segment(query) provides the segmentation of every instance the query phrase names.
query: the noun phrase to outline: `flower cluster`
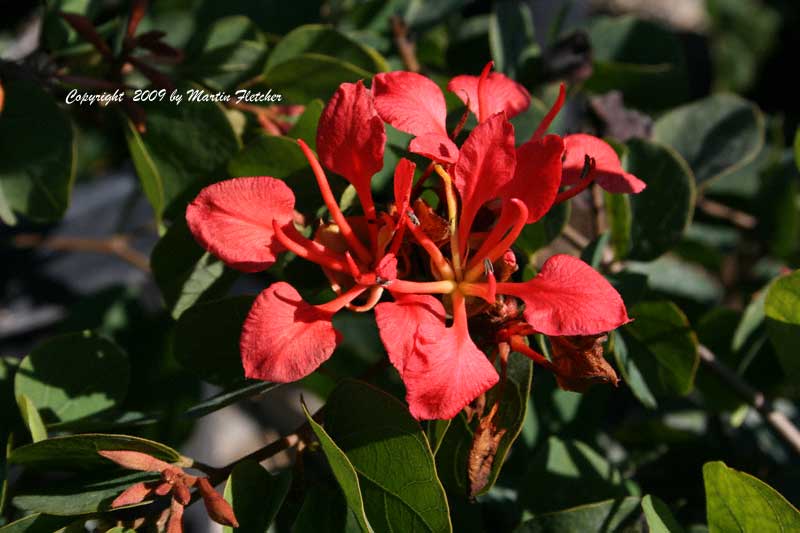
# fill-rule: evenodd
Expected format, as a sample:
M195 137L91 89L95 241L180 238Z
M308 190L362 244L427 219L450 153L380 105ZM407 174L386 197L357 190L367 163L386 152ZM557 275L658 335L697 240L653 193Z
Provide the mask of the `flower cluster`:
M468 113L451 134L447 130L445 97L435 82L411 71L377 74L368 90L362 82L342 84L322 112L317 133L317 157L302 139L298 142L311 167L330 216L307 238L295 227L294 194L282 180L272 177L235 178L205 188L187 208L187 222L197 241L231 267L247 272L265 271L284 250L320 265L338 296L325 304L311 305L289 283L275 282L257 297L244 325L240 343L243 364L247 377L286 383L305 377L331 356L341 337L331 320L343 307L359 313L373 310L384 346L405 385L410 412L418 419L450 419L499 381L495 358L503 365L511 348L552 369L565 388L580 389L594 381L616 381L616 376L597 351L601 335L629 321L624 304L615 289L594 269L570 255L549 257L536 277L523 283L510 280L517 267L511 247L525 226L542 218L553 205L568 200L593 182L613 193L638 193L646 184L624 171L614 150L602 140L582 133L563 137L545 134L564 101L564 89L529 141L517 146L510 118L527 109L532 98L524 87L491 69L490 63L479 76L457 76L447 85L477 118L477 126L457 145ZM411 160L401 159L394 170L394 201L383 210L376 209L371 190L371 179L384 165L385 123L414 136L407 149L429 161L419 172ZM344 177L355 189L363 214L346 216L336 202L324 169ZM531 349L526 336L537 333L553 338L553 361ZM436 177L438 201L434 207L420 197L424 182Z

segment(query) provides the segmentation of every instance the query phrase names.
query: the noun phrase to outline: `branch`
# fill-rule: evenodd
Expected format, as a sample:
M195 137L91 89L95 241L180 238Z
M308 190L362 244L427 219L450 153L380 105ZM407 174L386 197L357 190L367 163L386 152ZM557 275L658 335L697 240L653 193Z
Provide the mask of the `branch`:
M747 213L735 209L718 202L704 198L700 198L697 202L697 206L700 210L713 217L723 219L744 230L751 230L755 228L757 224L757 219L753 216Z
M404 20L398 16L394 16L390 19L396 47L406 69L412 72L420 72L420 65L416 56L415 44L408 39L408 28Z
M702 362L733 389L738 395L761 414L764 419L772 428L796 453L800 456L800 431L785 414L776 410L760 391L755 389L741 379L741 377L718 360L714 354L707 347L699 345L699 354Z
M123 235L113 235L109 237L99 239L75 237L64 237L58 236L48 237L38 234L19 234L13 240L14 247L23 248L33 248L38 247L49 250L75 252L88 252L115 255L144 272L150 273L149 258L129 245L129 236Z

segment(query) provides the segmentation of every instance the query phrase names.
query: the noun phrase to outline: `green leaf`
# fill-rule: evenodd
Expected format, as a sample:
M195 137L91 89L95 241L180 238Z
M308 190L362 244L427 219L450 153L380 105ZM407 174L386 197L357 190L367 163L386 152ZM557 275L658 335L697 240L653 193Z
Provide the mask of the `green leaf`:
M653 133L656 140L672 146L682 155L694 172L698 185L704 186L714 179L737 170L751 161L757 156L764 142L764 117L755 105L735 95L729 94L715 94L704 99L674 109L657 120L654 125Z
M704 464L703 472L706 494L707 515L710 533L724 532L763 533L794 531L800 530L800 512L773 488L754 477L726 466L723 462L718 461Z
M22 418L29 430L34 443L47 439L47 431L39 413L36 407L27 395L23 394L18 396L17 400Z
M262 394L280 385L280 383L275 383L260 381L245 380L232 386L228 389L221 392L193 406L185 412L186 416L193 418L198 418L206 415L228 406L241 400Z
M294 533L338 533L345 532L350 533L363 530L359 523L356 515L346 504L345 499L338 487L330 486L323 483L316 483L311 485L305 493L305 498L290 531Z
M639 498L630 496L622 499L608 500L583 505L559 511L537 515L533 518L521 524L514 532L518 533L583 533L587 532L608 533L619 531L621 525L629 515L634 512L639 503Z
M173 318L177 319L189 308L197 303L206 301L223 296L238 277L238 273L226 267L224 263L199 246L189 230L184 218L175 221L156 244L151 254L151 267L155 281L161 292L166 306Z
M755 331L763 324L766 317L765 312L765 303L768 292L768 286L755 293L748 304L737 327L731 343L731 348L735 351L739 351L744 347L746 342Z
M16 224L15 212L37 222L55 221L63 216L68 206L75 175L76 161L74 136L71 123L50 95L43 90L39 84L23 79L6 77L3 81L5 92L5 102L0 123L0 218L8 225Z
M796 165L800 170L800 126L796 131L794 142L794 153Z
M647 523L651 533L683 533L684 529L677 522L666 504L658 498L647 494L642 500L641 505L644 512Z
M640 370L640 363L630 353L624 338L620 331L616 330L611 333L611 344L617 368L621 375L622 381L628 386L635 397L645 406L652 409L656 408L657 402L655 396L642 372L654 372L654 364L650 361L641 366L645 367Z
M53 482L44 487L39 487L18 493L13 500L14 505L26 511L42 513L50 515L61 516L79 515L110 510L112 501L122 492L130 486L141 481L150 481L159 479L158 474L137 472L112 479L71 479L67 481ZM135 505L143 505L148 501Z
M229 477L224 492L224 498L232 507L240 527L234 530L240 533L265 533L274 520L289 490L292 478L291 471L287 470L275 475L271 474L255 461L245 461L236 466ZM233 533L234 529L227 526L223 528L223 533Z
M45 423L69 422L92 416L115 407L126 397L130 379L130 369L127 356L115 343L88 331L81 333L72 333L54 337L37 346L22 362L15 377L15 392L16 396L27 395L40 412Z
M329 26L317 24L312 24L299 27L289 33L275 46L270 55L265 70L268 77L277 66L288 62L305 54L313 54L324 55L364 70L370 73L383 72L390 70L386 60L376 51L370 47L361 44L355 40Z
M367 516L371 524L379 531L451 531L447 501L442 487L437 478L433 455L427 440L419 425L410 415L406 407L392 396L363 383L346 379L330 396L325 411L325 429L346 455L359 475Z
M527 483L519 497L522 504L536 515L611 498L622 498L629 495L619 472L599 454L587 445L578 441L562 440L552 435L529 464Z
M776 350L778 358L788 378L793 381L800 379L800 360L797 356L800 345L800 269L790 274L779 278L770 285L764 305L764 309L767 320L767 331L770 339Z
M533 42L534 30L532 15L527 4L510 0L500 0L493 3L489 26L489 42L495 69L506 74L512 78L516 78L517 68L523 50Z
M692 390L699 359L696 336L690 328L688 320L681 310L673 303L664 301L638 303L629 311L634 321L624 327L623 332L630 356L634 363L640 370L650 389L668 394L686 395Z
M341 489L348 508L355 515L359 528L363 532L373 532L372 528L367 518L358 475L355 468L345 453L328 434L323 427L314 421L304 403L303 410L310 425L320 443L322 450Z
M669 108L688 99L689 87L684 47L675 33L655 23L628 16L615 17L594 17L588 29L593 53L593 70L591 78L586 82L586 89L601 94L615 89L624 93L626 105L637 109L654 110Z
M372 72L337 58L315 53L306 53L293 57L270 68L265 76L264 83L289 101L293 102L304 103L314 99L321 99L326 102L334 93L340 84L344 82L355 82L361 79L368 79L372 77Z
M529 256L550 243L561 234L569 219L571 211L571 204L566 202L555 206L541 219L535 223L526 225L523 229L515 244L525 253Z
M313 100L307 104L303 113L286 136L296 139L303 139L312 150L316 150L316 144L317 128L320 117L324 108L324 103L320 100Z
M222 107L216 103L200 102L185 102L179 105L167 101L142 104L146 114L146 131L143 135L136 131L132 123L127 123L126 138L134 165L146 195L154 209L158 221L163 215L183 217L185 205L202 187L225 177L224 168L228 161L239 149L239 142Z
M38 513L33 513L13 522L0 527L0 533L52 533L71 522L73 518L58 516L51 516Z
M263 71L267 55L267 46L261 39L258 29L246 16L230 16L218 20L204 33L193 36L187 51L188 59L181 65L182 75L197 81L201 81L213 89L224 91L235 87L240 83L256 76Z
M238 296L199 304L186 311L176 323L174 335L174 353L178 361L187 369L211 383L225 385L242 381L244 377L239 346L242 327L254 300L253 296Z
M631 248L631 231L632 223L631 196L626 194L615 194L604 192L604 199L605 213L609 226L611 245L614 252L614 257L619 260L626 257Z
M41 470L89 470L111 465L110 461L97 454L101 450L122 450L142 452L167 462L175 463L183 459L179 452L163 444L151 440L125 435L89 433L77 435L55 437L36 443L30 444L14 449L8 458L10 463Z
M627 145L627 149L622 158L623 168L646 183L647 187L642 192L630 196L631 219L630 228L631 250L626 258L637 260L653 260L678 243L689 226L693 214L695 199L694 179L690 169L677 152L667 146L639 139L632 139Z

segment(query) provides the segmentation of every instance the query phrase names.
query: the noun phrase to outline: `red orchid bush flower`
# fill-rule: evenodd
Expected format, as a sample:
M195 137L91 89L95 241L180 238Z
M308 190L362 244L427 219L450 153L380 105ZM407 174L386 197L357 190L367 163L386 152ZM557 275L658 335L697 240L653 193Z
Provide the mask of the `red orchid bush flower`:
M604 334L630 321L621 297L604 277L576 257L561 254L550 257L535 277L522 283L511 278L517 269L513 246L524 227L541 219L555 205L576 195L593 182L612 193L639 193L646 184L623 170L613 147L586 133L562 137L545 133L564 102L564 89L531 138L517 147L511 118L528 108L531 98L525 88L488 66L477 76L461 75L452 79L446 87L463 101L478 123L458 146L465 119L451 132L447 131L445 96L433 81L417 73L400 71L375 75L369 90L363 82L341 84L319 118L316 155L303 140L297 140L312 170L331 219L320 221L307 238L296 224L294 192L278 177L246 177L219 182L203 189L185 211L188 224L198 243L233 268L246 272L266 271L283 252L290 252L321 267L337 297L323 304L310 304L287 282L274 282L257 297L244 324L239 345L246 377L273 382L293 382L310 374L332 355L341 338L331 319L344 308L357 313L372 311L389 358L404 383L409 410L416 419L450 419L496 384L511 349L554 371L562 388L581 390L594 381L618 382L613 370L596 351ZM383 168L387 124L413 136L407 150L425 160L425 169L404 158L394 168L394 200L389 206L375 206L370 179ZM343 177L354 187L362 212L345 216L334 196L325 170ZM421 183L433 177L439 180L439 207L430 205L416 193ZM530 340L535 333L547 336L555 348L552 360L542 356Z

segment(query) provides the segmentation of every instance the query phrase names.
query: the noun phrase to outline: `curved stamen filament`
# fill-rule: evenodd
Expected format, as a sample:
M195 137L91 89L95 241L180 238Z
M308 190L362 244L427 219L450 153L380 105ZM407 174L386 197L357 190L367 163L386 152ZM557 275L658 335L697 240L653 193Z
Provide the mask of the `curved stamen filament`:
M492 264L505 253L515 241L526 224L528 216L528 210L524 203L518 199L514 198L509 201L514 204L518 210L516 218L513 225L504 238L500 240L489 248L483 255L476 255L474 259L479 262L470 268L463 278L468 281L475 281L485 274L484 267L482 261L487 258Z
M454 272L438 247L422 229L414 223L415 216L411 218L411 212L406 220L406 227L410 230L417 241L426 251L430 257L439 274L442 278L451 280L455 279Z
M279 225L277 221L273 221L273 228L276 238L284 247L298 256L332 270L346 273L349 272L348 266L344 260L339 258L316 243L304 237L297 232L294 240L287 235ZM324 251L320 250L320 246Z
M343 214L333 194L324 171L311 150L302 139L298 139L297 141L310 165L314 174L324 201L332 217L339 228L342 235L362 262L369 264L372 256L355 234Z
M564 83L561 83L559 89L559 94L556 100L546 115L542 120L532 136L530 140L536 140L542 138L546 133L555 117L563 106L565 99L565 87Z
M554 205L561 203L572 198L587 188L595 179L596 175L593 171L595 167L595 160L586 154L585 158L585 162L579 182L569 189L561 192L557 196L554 202Z
M360 313L366 312L370 310L379 302L384 290L383 287L372 287L370 290L369 296L367 300L364 304L359 306L355 306L351 304L348 304L347 308L352 311Z
M450 294L454 292L457 287L456 282L451 280L445 280L429 282L418 282L402 280L394 280L387 286L391 293L418 294Z
M459 239L457 224L457 202L453 185L453 181L449 174L440 165L436 165L435 170L443 180L446 196L451 245L451 255L456 276L459 280L461 276L461 261Z
M488 252L496 243L500 241L505 234L510 229L521 214L518 204L518 199L516 202L513 200L503 204L500 216L494 226L486 236L477 252L471 258L466 267L468 271L472 269L484 258ZM477 235L472 232L471 236Z
M340 296L327 303L315 306L317 309L334 314L349 304L353 300L363 293L368 287L360 285L355 286Z

